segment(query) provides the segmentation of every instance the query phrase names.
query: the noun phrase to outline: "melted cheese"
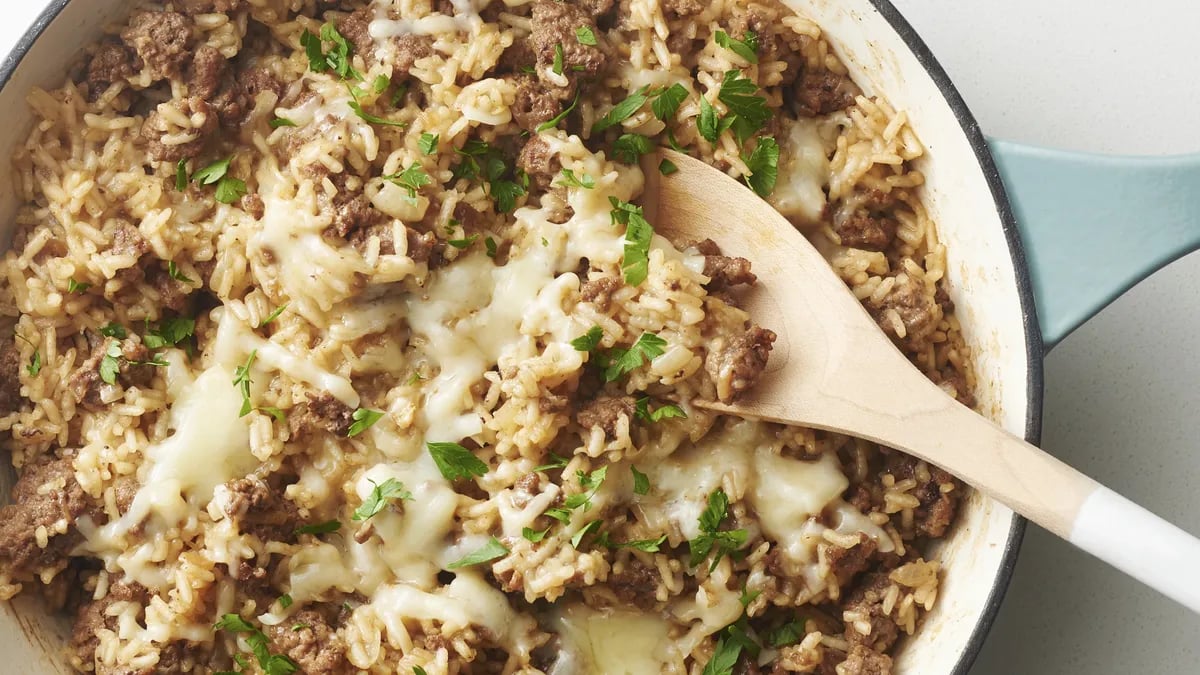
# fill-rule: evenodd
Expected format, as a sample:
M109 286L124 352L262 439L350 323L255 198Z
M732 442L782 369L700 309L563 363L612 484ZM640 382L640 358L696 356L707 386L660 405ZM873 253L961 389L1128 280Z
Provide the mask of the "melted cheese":
M749 496L764 532L781 545L787 555L794 557L795 530L812 516L821 513L827 504L838 498L848 485L848 481L842 473L835 457L829 453L823 454L818 460L809 462L783 457L769 448L760 447L754 452L755 486Z
M620 611L602 612L578 604L565 607L555 615L553 628L563 641L549 675L640 675L665 672L674 660L674 648L668 634L669 624L660 617L647 614Z
M451 33L460 31L469 32L482 23L475 0L450 0L455 12L453 16L436 13L415 19L411 18L389 19L384 9L391 3L377 3L376 19L369 24L369 35L379 44L394 38L409 35L435 35L441 33Z
M729 429L708 434L697 444L672 454L647 470L653 489L651 496L657 503L652 509L661 511L687 540L700 536L699 517L706 507L708 495L721 486L727 477L738 483L747 483L753 479L753 469L747 449L755 447L762 439L762 425L750 422L733 424Z
M824 145L816 122L811 120L785 121L788 126L788 133L784 139L776 186L768 200L780 213L804 224L814 224L820 221L826 202L824 188L828 180L830 168Z

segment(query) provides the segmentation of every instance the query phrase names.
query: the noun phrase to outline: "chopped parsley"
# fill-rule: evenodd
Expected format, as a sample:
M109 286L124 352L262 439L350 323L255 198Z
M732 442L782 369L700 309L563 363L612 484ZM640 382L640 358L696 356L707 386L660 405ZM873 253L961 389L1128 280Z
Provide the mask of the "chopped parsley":
M756 84L736 70L730 70L725 73L718 97L726 106L731 116L730 126L739 142L743 143L764 126L771 116L771 112L764 97L757 95L758 88Z
M328 521L302 526L295 530L295 534L304 534L317 535L330 533L338 531L341 527L341 523L335 519Z
M40 354L40 350L36 344L27 338L16 332L14 336L30 345L34 350L26 369L30 376L37 376L42 368L42 359Z
M541 472L549 470L556 470L565 468L569 463L569 458L560 456L554 453L550 453L551 462L538 466L533 469L533 472Z
M390 86L391 81L389 76L382 74L378 74L372 83L371 92L377 95L382 93Z
M648 257L650 245L654 233L652 226L644 217L642 208L620 200L610 195L609 200L612 206L611 217L614 224L621 224L626 226L622 266L626 283L633 286L638 286L648 277Z
M446 242L449 245L460 250L464 250L473 244L478 239L480 235L476 234L460 239L451 239Z
M602 525L602 521L598 520L593 520L580 529L571 537L570 541L573 547L578 549L582 543L583 539L589 534L595 531Z
M580 44L588 46L597 46L598 43L595 35L591 27L585 26L580 26L575 29L576 39Z
M626 164L635 164L639 162L641 157L653 151L653 143L648 137L633 133L624 133L613 143L613 154L616 159Z
M187 166L187 159L186 157L179 160L176 167L175 187L177 191L182 191L186 190L189 180Z
M152 329L147 325L142 341L146 347L153 350L176 345L194 335L195 323L194 319L182 317L164 318L157 327ZM119 326L115 327L120 329L121 335L113 334L112 337L124 338L124 329ZM108 324L113 327L116 324ZM101 329L103 334L105 329Z
M604 466L589 473L581 471L576 471L576 478L580 486L585 492L575 493L566 497L563 502L565 507L572 510L582 507L585 512L591 508L593 498L606 479L608 466Z
M700 96L700 115L697 123L698 131L703 138L711 143L716 143L718 137L720 132L719 125L719 121L715 110L706 97Z
M558 114L552 118L538 125L535 130L539 133L554 128L576 108L579 100L579 92L577 92L571 104L565 108Z
M382 418L385 413L381 411L376 411L362 408L358 408L352 414L352 418L353 422L347 432L347 437L353 437L360 434L372 426Z
M778 175L778 164L780 149L775 139L767 136L759 139L754 149L749 156L742 157L751 173L745 177L746 182L760 197L767 198L775 188Z
M311 71L319 73L331 71L343 79L362 80L362 75L351 66L353 50L348 40L340 34L332 23L326 23L321 27L319 37L306 30L301 35L300 44L304 47ZM324 43L331 43L329 52L324 52Z
M652 333L643 333L628 349L622 348L613 348L605 354L605 360L604 378L606 382L612 382L640 367L645 363L663 354L667 344L665 340Z
M582 335L570 341L571 346L577 351L586 352L594 351L598 346L603 338L603 331L600 326L595 325Z
M275 129L283 127L296 127L297 125L295 122L289 119L281 117L276 117L269 122L270 128Z
M665 122L674 117L682 103L688 97L688 90L679 83L674 83L659 94L651 103L652 112L657 118Z
M235 368L235 375L232 384L240 390L243 402L239 413L239 417L245 417L253 408L250 389L252 382L250 374L250 370L256 358L257 349L250 352L244 365Z
M192 181L202 186L216 185L215 197L218 202L226 204L231 204L239 199L248 192L245 182L237 178L228 175L232 157L219 160L200 169L193 174Z
M522 530L522 537L533 543L537 543L543 540L548 533L550 528L538 531L528 527L524 527Z
M281 654L270 654L269 640L263 632L236 614L225 614L214 626L214 630L227 630L234 633L246 635L246 641L265 675L288 675L299 671L299 666L288 656Z
M498 249L497 243L493 237L487 236L484 241L487 257L492 258L496 257Z
M414 163L397 174L386 175L381 177L403 188L407 193L407 200L416 204L418 191L423 187L432 183L432 179L420 164Z
M218 202L226 204L232 204L248 193L248 189L244 181L240 179L229 177L225 177L218 182L215 194L215 198Z
M457 569L477 565L501 558L509 553L509 549L505 546L495 537L491 537L488 543L479 549L448 565L446 569Z
M69 293L82 293L92 286L90 283L84 283L78 282L73 278L69 278L67 289Z
M679 170L676 164L669 159L664 158L660 161L658 169L663 176L668 176L674 174Z
M283 609L287 609L293 604L293 600L291 596L287 594L279 596L278 601L280 605Z
M767 643L773 647L781 647L799 642L805 635L805 623L803 619L795 619L785 623L768 632L765 638Z
M168 274L171 278L181 282L190 284L194 283L177 265L174 261L168 261Z
M561 169L561 178L557 185L566 187L570 187L586 189L593 189L595 186L595 180L589 175L584 173L577 176L571 169Z
M285 303L274 310L257 325L258 329L269 324L276 320L285 311L289 304Z
M635 466L630 466L633 477L633 490L636 495L644 495L648 494L650 487L649 479L647 475L638 470Z
M661 546L666 540L666 534L657 538L641 540L637 540L616 544L616 548L629 548L649 553L654 553L659 552Z
M453 179L479 180L485 183L499 213L507 213L515 208L516 199L525 194L528 183L528 176L505 163L502 153L485 142L472 139L455 152L464 158L453 170Z
M459 444L451 442L426 442L427 447L433 459L439 470L446 479L451 481L482 476L488 472L488 466L467 449Z
M428 675L426 671L423 667L419 666L413 666L413 675Z
M740 657L744 646L742 641L726 635L722 635L718 642L713 654L703 670L701 675L732 675L733 669Z
M421 134L418 140L418 147L425 155L431 155L435 153L439 143L440 135L426 132Z
M651 411L649 407L650 400L649 397L640 397L635 404L635 417L644 421L653 422L658 422L664 419L677 418L687 418L687 414L679 406L672 404L663 405Z
M123 357L123 351L120 343L115 341L109 341L106 346L105 353L100 362L98 369L101 379L106 383L111 385L116 383L116 379L119 372L120 361Z
M397 127L405 127L408 123L404 121L388 119L366 112L361 103L360 98L362 94L355 88L347 86L353 99L347 104L355 114L360 118L369 123Z
M98 329L101 335L108 337L114 337L119 339L123 339L127 337L127 330L122 326L114 322L111 322L103 326Z
M562 75L564 67L564 50L561 43L557 43L555 47L554 55L552 65L552 70L555 74Z
M700 535L689 542L690 558L690 565L694 567L707 558L715 551L709 570L714 570L724 556L735 552L745 544L748 534L746 530L721 530L720 526L728 514L728 497L721 487L709 494L706 508L699 517Z
M413 496L404 486L401 482L393 478L388 478L384 482L375 484L370 494L353 513L352 520L357 521L364 521L376 515L386 507L392 500L412 500Z
M648 99L647 93L648 86L642 86L628 97L619 103L593 125L592 132L597 133L619 124L633 115L645 104Z
M758 64L757 49L758 39L754 33L748 31L745 36L746 40L738 40L729 36L726 32L717 30L714 36L717 44L733 52L747 61L752 64Z

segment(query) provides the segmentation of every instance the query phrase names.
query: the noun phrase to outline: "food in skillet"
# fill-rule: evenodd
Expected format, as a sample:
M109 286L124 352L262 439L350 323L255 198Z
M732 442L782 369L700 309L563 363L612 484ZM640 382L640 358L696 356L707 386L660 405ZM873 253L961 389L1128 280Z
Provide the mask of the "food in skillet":
M858 90L815 24L776 4L639 0L572 2L189 0L142 6L94 47L62 87L28 95L38 122L14 160L23 205L0 287L5 324L0 401L18 482L0 516L0 593L39 592L51 607L75 616L69 656L76 669L95 672L410 673L754 672L889 673L896 639L915 630L937 597L938 565L921 551L950 527L963 487L938 469L859 439L715 415L691 404L697 398L732 400L762 374L775 336L737 307L740 292L755 281L751 261L723 256L710 242L665 241L637 206L644 179L637 160L657 146L677 147L740 177L812 238L886 331L927 375L971 404L968 355L943 286L944 251L920 201L921 174L910 165L924 150L901 113Z

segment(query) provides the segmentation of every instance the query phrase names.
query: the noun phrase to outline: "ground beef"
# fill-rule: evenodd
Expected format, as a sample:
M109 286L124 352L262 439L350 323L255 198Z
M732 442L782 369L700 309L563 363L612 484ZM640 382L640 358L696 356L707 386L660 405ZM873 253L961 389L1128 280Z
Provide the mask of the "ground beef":
M599 427L610 437L615 436L618 423L621 417L625 417L632 421L635 413L635 399L631 396L614 397L602 396L586 403L576 412L576 422L585 429Z
M550 189L553 182L561 170L561 163L547 142L539 136L534 135L528 140L523 147L517 159L517 166L528 174L532 183L540 190L545 191Z
M833 544L822 544L826 561L837 580L839 587L846 588L856 575L866 569L878 548L876 541L865 534L859 533L859 543L847 549Z
M246 94L251 100L255 100L261 94L265 92L273 93L276 101L281 99L286 89L286 85L278 79L274 72L265 67L252 67L239 72L236 79Z
M0 342L0 414L8 414L19 409L23 399L20 394L20 372L21 366L20 351L14 339Z
M531 473L525 475L514 484L512 489L513 491L512 499L513 505L522 510L539 492L540 479L537 473Z
M620 278L612 276L602 276L582 282L580 290L583 302L592 302L602 311L608 311L611 305L613 294L624 285Z
M69 553L81 539L74 527L75 520L84 515L98 516L97 504L89 498L75 478L71 458L56 458L52 456L33 461L23 468L11 492L12 503L0 508L0 569L6 575L16 579L28 578L42 569L56 568L64 564ZM37 529L44 526L50 536L46 548L41 548L37 541ZM66 519L69 530L62 534L54 534L55 523Z
M301 403L289 412L288 419L292 439L301 438L319 429L338 436L346 436L353 422L352 415L354 411L326 391L316 396L309 394L307 403Z
M265 213L265 205L260 195L256 193L250 193L243 196L240 201L240 205L243 210L257 220L261 220Z
M359 8L350 14L340 19L336 24L337 31L353 45L354 53L366 56L374 52L374 41L369 32L369 27L375 16L374 6L368 5Z
M182 159L197 157L203 150L211 133L216 129L220 112L200 97L189 97L172 101L164 104L174 106L185 116L193 120L195 115L204 115L201 126L192 130L193 140L181 143L168 143L163 141L169 136L176 136L183 130L173 124L157 109L148 115L141 128L141 136L147 140L147 152L153 159L174 164Z
M911 478L917 480L918 484L910 493L920 501L920 506L915 510L914 517L915 526L918 534L931 537L942 537L952 522L957 509L958 481L949 473L935 466L926 464L929 479L922 481L918 471L919 459L888 449L885 458L885 471L899 481ZM956 487L949 492L943 492L941 485L948 484Z
M100 365L107 354L108 339L94 340L91 355L69 376L68 385L80 405L93 410L103 408L102 392L105 385L99 371ZM119 362L116 382L124 386L135 386L144 387L150 383L155 373L155 366L147 364L151 356L149 350L139 342L131 338L120 341L122 355L118 358Z
M188 94L205 100L213 97L219 89L225 69L226 59L219 51L205 43L196 49L188 79Z
M294 661L303 673L326 674L343 672L346 668L345 647L340 637L322 613L309 609L304 609L295 613L285 622L278 625L265 627L265 631L272 644L272 651L286 655Z
M892 671L892 660L889 656L872 650L860 644L855 644L851 649L846 658L837 671L841 675L890 675Z
M891 215L891 211L897 201L895 195L871 188L860 192L853 198L852 207L839 212L833 219L833 227L843 245L858 248L875 251L881 251L889 247L893 240L898 226L897 222Z
M615 572L609 576L608 584L619 601L628 605L645 610L653 609L656 604L656 592L661 580L660 576L655 569L647 566L638 559L631 557L619 572Z
M520 74L512 78L515 89L515 98L511 108L511 112L517 124L523 129L536 134L537 127L560 114L566 101L571 97L570 88L564 88L541 82L536 77L526 74Z
M427 57L433 54L433 40L431 36L423 35L405 35L393 39L392 43L395 47L395 53L393 62L392 79L395 81L407 76L416 60Z
M300 514L294 503L284 495L283 487L276 488L264 480L255 476L248 476L224 484L230 493L226 513L236 521L241 532L254 535L261 541L291 541L296 529L301 523Z
M822 69L805 68L802 75L790 90L789 97L795 110L799 115L810 117L825 115L849 107L860 92L856 85L847 77Z
M137 258L148 252L150 247L136 226L126 221L120 221L112 235L112 243L108 249L110 253L118 255L129 255Z
M477 233L487 229L489 225L489 218L485 213L464 202L458 202L455 206L453 212L453 218L459 222L459 223L467 233Z
M375 209L368 198L361 194L350 194L344 190L339 192L333 201L334 214L330 228L337 236L344 237L357 230L370 228L387 220L383 213Z
M897 281L892 291L872 312L879 324L887 334L896 339L900 339L887 310L894 308L905 328L905 335L902 341L911 351L920 351L924 346L926 339L934 332L941 317L941 309L925 291L924 282L905 277Z
M882 605L888 590L893 584L886 573L874 572L863 578L861 585L850 594L842 608L847 612L858 612L864 615L871 625L871 629L868 635L864 635L855 628L853 621L846 621L844 636L848 642L884 650L889 649L899 636L899 628L892 618L883 612Z
M705 4L699 0L661 0L660 5L662 9L668 16L681 17L685 17L700 13L705 8Z
M576 35L577 28L586 27L596 33L597 29L594 17L585 9L578 6L552 0L540 0L533 6L532 13L530 43L536 56L539 75L546 69L550 69L555 61L556 55L561 45L563 74L581 74L592 77L600 73L606 62L606 55L598 47L581 44Z
M440 267L444 262L442 254L445 245L431 232L421 232L406 226L402 226L406 233L407 243L407 256L418 263L426 263L432 268ZM395 244L394 226L392 222L382 222L354 230L346 240L361 252L365 253L372 237L378 237L380 241L379 254L384 255L395 255L397 251Z
M776 336L774 332L757 326L753 326L742 334L729 338L718 338L713 342L705 359L705 370L716 382L718 399L727 403L733 400L737 395L753 386L765 368Z
M155 290L158 294L158 304L177 313L183 313L188 306L191 292L195 289L195 285L177 280L171 277L166 269L159 267L153 267L148 271L147 281Z
M720 291L738 285L753 285L757 280L756 276L751 272L751 264L749 260L739 257L731 257L720 255L707 255L705 258L704 275L711 279L705 286L709 291Z
M492 70L494 74L509 74L526 71L533 68L536 61L536 56L527 40L516 40L503 51Z
M134 74L138 67L133 53L122 44L108 43L99 47L89 64L86 79L86 88L90 99L94 100L113 83L117 82Z
M121 34L122 40L137 53L155 80L167 78L177 74L186 63L191 54L188 46L191 36L192 24L188 16L175 12L140 11L133 15L128 26Z
M801 40L796 34L781 23L779 13L775 10L761 5L753 4L744 9L735 9L729 21L729 34L732 38L743 40L749 31L757 36L758 46L757 53L761 62L781 60L788 65L781 74L781 86L789 88L804 69L804 55L797 45L788 42Z
M107 593L103 598L82 604L77 611L72 630L70 649L84 666L95 665L98 673L102 672L103 666L96 663L95 653L100 643L99 632L104 629L113 630L117 628L118 617L106 615L108 608L117 602L130 602L143 607L148 600L149 593L144 587L136 583L120 581L110 585Z

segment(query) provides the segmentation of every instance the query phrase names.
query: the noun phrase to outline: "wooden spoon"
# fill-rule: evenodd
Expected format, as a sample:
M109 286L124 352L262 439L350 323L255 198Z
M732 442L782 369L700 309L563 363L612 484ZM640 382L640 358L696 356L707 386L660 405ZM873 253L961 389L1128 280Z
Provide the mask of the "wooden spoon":
M939 466L1046 529L1199 613L1200 585L1193 581L1195 566L1200 559L1200 541L967 408L920 373L892 343L817 250L786 219L736 180L699 161L665 149L647 165L646 214L657 231L677 241L713 239L725 254L750 259L759 283L745 295L743 306L757 322L778 335L766 372L756 385L731 404L696 402L703 407L736 415L841 432L895 448ZM666 177L657 169L660 158L670 159L679 170Z

